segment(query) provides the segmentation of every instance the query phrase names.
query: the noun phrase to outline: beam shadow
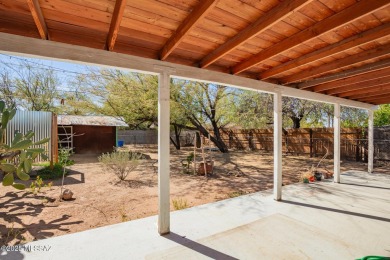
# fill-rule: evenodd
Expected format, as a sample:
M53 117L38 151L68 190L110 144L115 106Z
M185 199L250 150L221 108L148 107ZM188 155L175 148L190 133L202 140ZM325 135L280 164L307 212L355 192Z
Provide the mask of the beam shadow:
M360 184L348 183L341 183L339 184L347 185L356 186L365 187L372 188L381 189L390 190L390 188L383 187L377 186L364 185Z
M168 235L161 236L168 239L183 246L188 248L213 259L221 259L234 260L238 260L238 259L221 252L206 246L194 241L187 238L179 235L171 231Z
M390 222L390 219L388 218L387 218L376 216L360 213L348 211L337 209L321 206L314 205L298 202L286 200L281 200L281 202L296 205L306 207L323 210L333 212L349 215L365 218L377 220L386 222Z

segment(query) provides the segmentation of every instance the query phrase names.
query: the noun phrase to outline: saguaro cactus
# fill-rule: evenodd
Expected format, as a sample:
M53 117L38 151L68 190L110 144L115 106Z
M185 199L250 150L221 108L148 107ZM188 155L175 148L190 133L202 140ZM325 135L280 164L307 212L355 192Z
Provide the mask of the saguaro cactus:
M25 134L16 132L10 145L6 145L4 135L8 124L16 114L16 109L10 109L6 107L4 102L0 100L0 113L1 117L0 134L0 171L2 171L4 175L2 182L3 186L12 186L17 189L25 189L24 185L20 183L15 183L15 178L14 173L21 180L27 180L30 178L29 174L32 168L32 164L34 159L41 154L42 158L47 159L47 156L43 153L46 151L42 148L36 148L37 145L43 144L49 141L49 137L34 143L32 139L34 136L34 131L29 131Z

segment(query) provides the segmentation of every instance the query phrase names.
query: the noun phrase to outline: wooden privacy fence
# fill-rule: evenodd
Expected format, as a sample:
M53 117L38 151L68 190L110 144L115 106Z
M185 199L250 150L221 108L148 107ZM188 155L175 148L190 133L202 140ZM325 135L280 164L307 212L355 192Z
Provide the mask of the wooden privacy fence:
M325 154L328 149L329 155L333 154L334 147L333 132L334 134L333 128L302 128L300 129L289 129L283 131L283 139L282 146L283 152L296 155L308 155L311 157L321 156ZM272 152L273 150L273 129L255 129L251 130L224 130L222 136L223 139L230 149L241 149L262 150ZM343 128L341 131L341 157L347 159L360 161L365 159L367 142L365 139L365 132L359 128Z

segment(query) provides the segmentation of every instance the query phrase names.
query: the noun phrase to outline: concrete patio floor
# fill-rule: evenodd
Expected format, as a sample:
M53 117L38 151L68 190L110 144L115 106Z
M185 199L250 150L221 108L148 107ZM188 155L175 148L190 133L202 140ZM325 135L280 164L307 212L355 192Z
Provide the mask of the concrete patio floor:
M349 171L342 174L341 180L342 184L336 184L330 181L317 182L313 184L296 184L283 187L283 202L277 202L272 199L272 191L261 192L173 212L171 216L171 234L164 236L158 236L155 216L72 234L36 241L28 245L35 246L51 246L50 251L18 252L2 252L0 259L56 259L188 259L353 259L368 255L377 255L390 256L390 175L376 174L354 171Z

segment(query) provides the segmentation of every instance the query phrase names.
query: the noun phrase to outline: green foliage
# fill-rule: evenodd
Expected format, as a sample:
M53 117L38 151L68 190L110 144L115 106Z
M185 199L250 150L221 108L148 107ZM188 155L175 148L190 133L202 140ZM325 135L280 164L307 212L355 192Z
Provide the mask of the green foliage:
M118 177L120 181L124 180L128 175L131 172L137 167L142 156L142 154L130 151L131 152L126 152L114 151L116 152L109 153L105 153L98 157L99 162L103 163L107 168L114 172L114 174Z
M26 109L26 110L39 111L48 111L57 112L57 107L54 101L60 96L57 88L60 84L57 74L54 69L40 68L26 61L20 62L19 66L13 64L9 65L6 61L2 63L8 67L0 72L0 85L2 86L0 89L0 98L3 98L7 104L13 107L17 105Z
M74 164L74 160L71 160L70 157L73 153L73 149L71 148L62 148L58 150L58 160L60 165L65 166L69 166Z
M16 109L10 109L6 107L5 102L0 100L0 113L1 117L0 138L0 170L4 172L5 175L2 182L3 186L12 186L17 189L23 189L26 187L22 184L14 182L15 178L14 174L21 180L25 181L30 178L28 174L31 171L33 160L40 155L44 158L48 157L44 154L45 150L42 148L37 148L33 146L44 144L49 141L49 137L37 142L33 143L34 132L30 131L24 134L16 132L10 146L4 143L4 136L8 123L12 120L16 113Z
M45 167L44 168L37 171L37 176L38 176L44 180L50 179L52 180L61 178L63 173L63 165L59 163L55 163L51 169L50 165Z
M383 104L385 105L380 105L378 109L374 113L374 125L377 126L381 126L390 125L390 104Z
M179 198L177 199L172 199L172 203L175 210L179 210L184 209L189 207L187 200L183 198Z
M40 176L37 176L36 180L31 182L30 187L30 191L34 194L36 194L40 192L43 187L47 187L47 188L51 189L51 188L53 184L52 182L45 184L43 180Z

